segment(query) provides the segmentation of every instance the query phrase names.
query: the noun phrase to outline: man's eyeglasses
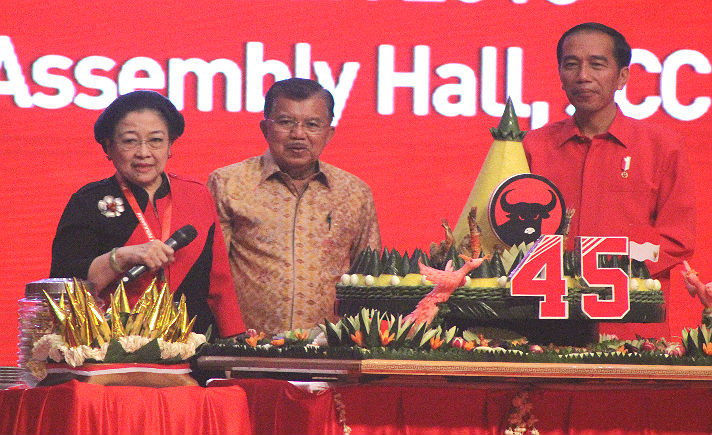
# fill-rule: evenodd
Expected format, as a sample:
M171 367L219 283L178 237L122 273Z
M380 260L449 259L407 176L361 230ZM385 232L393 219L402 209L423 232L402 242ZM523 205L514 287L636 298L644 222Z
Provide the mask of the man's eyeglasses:
M145 144L149 149L154 150L159 150L165 148L169 142L165 138L159 137L152 138L140 140L137 138L125 138L114 140L118 148L123 151L132 151L137 149L142 145L140 144Z
M313 120L299 121L288 118L281 118L277 119L266 119L269 121L279 130L286 132L290 132L296 128L299 124L307 133L314 134L322 132L329 125L320 120Z

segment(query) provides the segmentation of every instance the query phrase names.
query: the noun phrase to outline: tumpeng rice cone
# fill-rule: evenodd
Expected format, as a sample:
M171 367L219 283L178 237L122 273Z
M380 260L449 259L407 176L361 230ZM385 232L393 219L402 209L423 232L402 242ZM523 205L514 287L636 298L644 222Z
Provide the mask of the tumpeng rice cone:
M453 231L455 242L458 246L464 238L469 235L468 214L474 206L477 210L476 220L481 230L481 242L484 255L491 255L496 245L506 248L505 244L496 237L488 218L488 208L491 195L504 180L518 174L530 172L527 160L523 149L522 140L526 132L520 130L511 99L507 99L504 111L497 128L490 128L494 140L477 177L472 190Z

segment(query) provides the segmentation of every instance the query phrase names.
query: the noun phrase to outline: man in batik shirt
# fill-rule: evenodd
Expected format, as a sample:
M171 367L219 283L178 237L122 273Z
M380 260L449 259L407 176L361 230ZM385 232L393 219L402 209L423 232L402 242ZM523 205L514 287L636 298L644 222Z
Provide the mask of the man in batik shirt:
M380 236L374 202L370 188L355 176L319 160L319 156L335 132L332 125L334 101L331 93L312 80L294 78L276 82L265 96L264 118L259 125L269 146L266 153L214 171L209 177L208 186L214 198L228 249L232 273L246 326L270 334L298 328L311 328L327 319L334 320L335 283L365 247L381 250Z

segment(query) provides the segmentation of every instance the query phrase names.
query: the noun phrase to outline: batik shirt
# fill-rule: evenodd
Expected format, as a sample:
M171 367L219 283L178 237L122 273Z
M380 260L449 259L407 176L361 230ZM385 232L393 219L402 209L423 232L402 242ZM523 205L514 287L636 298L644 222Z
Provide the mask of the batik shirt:
M215 200L227 246L233 277L246 327L273 333L299 328L312 328L326 319L334 320L335 284L361 251L367 247L380 250L380 236L374 202L370 188L359 178L324 162L318 162L318 172L308 183L304 191L299 194L290 177L280 170L268 151L264 154L217 170L211 174L207 184Z

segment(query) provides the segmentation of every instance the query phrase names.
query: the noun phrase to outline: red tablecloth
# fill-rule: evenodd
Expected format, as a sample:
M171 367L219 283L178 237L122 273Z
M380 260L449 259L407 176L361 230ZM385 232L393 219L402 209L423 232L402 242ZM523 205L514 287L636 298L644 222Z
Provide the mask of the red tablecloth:
M309 392L286 381L267 379L236 379L211 381L209 387L221 387L239 385L246 393L248 398L250 419L254 434L308 434L332 435L343 434L343 426L339 424L334 399L334 391L330 389L320 392Z
M254 434L342 434L343 428L339 425L337 404L343 404L345 421L352 430L352 435L365 434L503 434L506 428L512 400L523 388L528 390L533 414L538 420L536 427L542 435L583 434L712 434L712 416L709 412L712 402L712 386L697 385L693 388L687 385L588 383L530 385L514 383L447 384L434 386L365 384L339 385L318 393L309 393L285 381L261 379L234 379L217 381L214 386L241 385L247 393Z
M524 389L528 390L537 429L542 434L712 434L712 417L708 411L712 400L712 386L679 384L586 382L566 384L475 383L444 383L439 385L335 384L323 391L310 392L284 381L265 379L235 379L213 382L211 388L193 387L170 387L164 388L101 386L73 381L56 386L0 391L0 434L318 434L329 435L343 433L342 420L352 429L352 434L503 434L513 397Z
M238 385L209 389L197 386L189 386L160 388L95 385L74 380L57 386L4 390L0 391L0 434L84 434L89 435L106 434L149 435L222 434L252 434L245 392Z

